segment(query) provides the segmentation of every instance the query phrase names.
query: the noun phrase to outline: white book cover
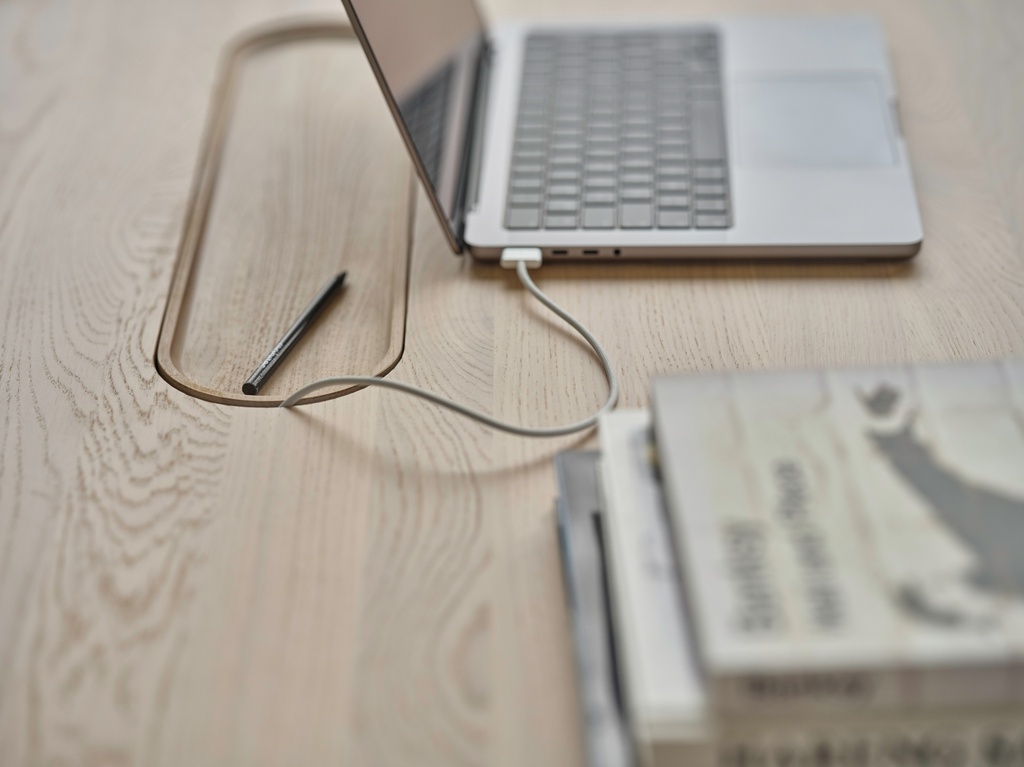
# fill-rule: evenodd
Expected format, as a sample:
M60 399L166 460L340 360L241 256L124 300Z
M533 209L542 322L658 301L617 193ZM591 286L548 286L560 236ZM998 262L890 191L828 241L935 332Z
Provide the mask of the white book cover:
M719 712L797 712L819 714L854 708L1010 704L1024 698L1024 362L1008 361L841 370L680 376L656 380L653 401L657 445L699 653L713 707Z

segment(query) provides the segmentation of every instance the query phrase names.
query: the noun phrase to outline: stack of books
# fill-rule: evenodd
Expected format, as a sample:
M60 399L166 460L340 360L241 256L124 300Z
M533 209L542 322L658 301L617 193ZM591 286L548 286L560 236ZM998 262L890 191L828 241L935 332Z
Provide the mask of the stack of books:
M917 765L1024 765L1024 361L895 368L667 377L654 382L651 411L618 411L602 419L599 453L564 453L556 460L560 490L558 513L591 765L618 767L634 764L733 767L857 767Z

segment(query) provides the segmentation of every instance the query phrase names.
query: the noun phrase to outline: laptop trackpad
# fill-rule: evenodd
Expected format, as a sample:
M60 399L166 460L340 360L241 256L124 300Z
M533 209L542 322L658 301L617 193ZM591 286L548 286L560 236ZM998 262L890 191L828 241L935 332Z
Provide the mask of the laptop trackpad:
M896 158L889 110L876 79L869 75L838 74L834 75L793 75L746 78L736 81L738 115L739 163L748 166L773 167L825 167L844 168L894 165Z

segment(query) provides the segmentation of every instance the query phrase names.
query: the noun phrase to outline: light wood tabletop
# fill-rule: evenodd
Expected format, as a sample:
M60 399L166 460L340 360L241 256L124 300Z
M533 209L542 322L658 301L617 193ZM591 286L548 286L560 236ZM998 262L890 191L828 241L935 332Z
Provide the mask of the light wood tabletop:
M161 378L155 356L222 54L229 39L255 25L306 12L345 21L335 1L7 0L0 4L0 725L1 765L572 765L581 763L580 722L554 518L552 457L562 449L596 444L593 435L542 442L503 435L393 392L366 390L292 411L230 406L194 398ZM888 36L924 221L925 247L912 263L872 265L573 265L544 267L537 281L602 339L622 374L622 405L644 406L654 373L982 358L1024 354L1024 5L1017 0L640 0L490 1L490 16L619 13L870 12L881 20ZM510 420L542 426L582 418L603 401L606 384L585 346L528 298L508 272L452 255L418 191L403 350L389 377L414 383Z

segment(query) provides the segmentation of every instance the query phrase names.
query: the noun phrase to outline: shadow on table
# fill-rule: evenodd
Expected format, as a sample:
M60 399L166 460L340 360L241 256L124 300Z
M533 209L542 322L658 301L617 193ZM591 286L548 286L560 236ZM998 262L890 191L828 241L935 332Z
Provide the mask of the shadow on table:
M860 261L854 262L794 260L786 261L731 260L727 262L701 261L662 263L651 261L618 260L609 262L589 261L581 260L577 262L549 262L544 265L542 273L545 279L574 279L582 276L589 280L651 280L660 281L677 280L684 281L707 280L804 280L808 281L835 280L910 280L919 273L915 259L886 261ZM488 280L503 279L515 282L514 272L493 264L476 261L467 256L471 263L468 270L474 279Z

